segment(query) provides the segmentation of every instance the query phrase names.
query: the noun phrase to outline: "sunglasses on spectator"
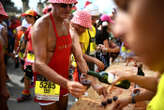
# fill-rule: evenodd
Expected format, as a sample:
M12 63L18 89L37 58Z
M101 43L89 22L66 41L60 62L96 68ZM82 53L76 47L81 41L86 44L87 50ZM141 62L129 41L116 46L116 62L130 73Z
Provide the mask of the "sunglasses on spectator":
M68 8L66 7L72 8L76 5L74 4L68 4L60 3L59 6L63 8Z

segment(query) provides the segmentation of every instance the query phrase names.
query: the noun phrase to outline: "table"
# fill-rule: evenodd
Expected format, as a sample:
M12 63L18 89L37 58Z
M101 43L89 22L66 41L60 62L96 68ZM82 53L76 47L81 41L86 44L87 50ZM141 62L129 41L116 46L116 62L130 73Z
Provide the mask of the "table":
M111 108L113 105L113 103L104 108L104 107L101 106L101 103L103 99L104 101L104 97L103 96L99 96L92 88L92 87L87 90L88 96L81 96L83 97L79 98L79 101L78 101L72 106L70 110L111 110ZM122 97L126 97L127 95L131 95L132 90L133 90L134 85L135 84L131 83L131 87L128 89L127 90L116 87L113 88L111 93L109 93L107 98L110 98L114 96ZM132 66L125 66L125 64L123 63L117 63L119 64L114 64L110 66L110 67L106 69L106 72L111 72L117 70L121 71L130 70L137 71L137 68ZM146 101L142 102L141 102L134 104L130 104L122 110L145 110L148 102ZM143 71L146 73L146 77L148 75L155 75L154 73L156 72L153 72L144 67ZM102 85L106 86L106 88L108 91L109 92L109 90L111 86L109 85L104 84L100 83L98 80L96 81Z

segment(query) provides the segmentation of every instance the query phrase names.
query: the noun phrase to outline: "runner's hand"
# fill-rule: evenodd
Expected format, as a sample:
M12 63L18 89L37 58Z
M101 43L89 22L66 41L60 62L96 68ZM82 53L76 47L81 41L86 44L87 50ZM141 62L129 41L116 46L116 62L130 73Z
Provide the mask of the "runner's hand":
M81 73L80 80L80 81L85 80L87 80L88 76L86 73Z
M8 100L9 96L10 96L7 88L5 87L3 88L1 88L0 95L1 96L6 100Z
M115 103L114 101L114 105L111 110L121 110L129 104L131 103L131 97L129 95L129 97L118 99Z
M78 97L82 96L86 90L88 88L79 83L74 81L69 81L67 84L68 90L73 96Z

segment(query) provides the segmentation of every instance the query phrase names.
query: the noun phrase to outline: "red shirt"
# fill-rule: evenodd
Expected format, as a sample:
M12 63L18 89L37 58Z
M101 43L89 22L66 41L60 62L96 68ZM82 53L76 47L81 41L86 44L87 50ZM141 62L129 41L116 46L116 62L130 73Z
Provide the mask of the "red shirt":
M25 38L27 41L27 49L28 51L32 51L32 45L31 32L31 26L29 26L29 27L25 33Z

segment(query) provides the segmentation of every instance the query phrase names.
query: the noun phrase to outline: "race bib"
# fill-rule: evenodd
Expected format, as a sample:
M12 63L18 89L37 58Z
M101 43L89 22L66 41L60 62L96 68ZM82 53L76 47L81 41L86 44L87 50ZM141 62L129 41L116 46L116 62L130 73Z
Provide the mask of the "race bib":
M38 100L53 101L59 101L60 91L60 87L59 85L45 79L43 76L39 75L38 74L37 80L35 86L35 91L36 99Z
M33 53L28 53L27 56L27 61L31 63L34 63L35 57Z

